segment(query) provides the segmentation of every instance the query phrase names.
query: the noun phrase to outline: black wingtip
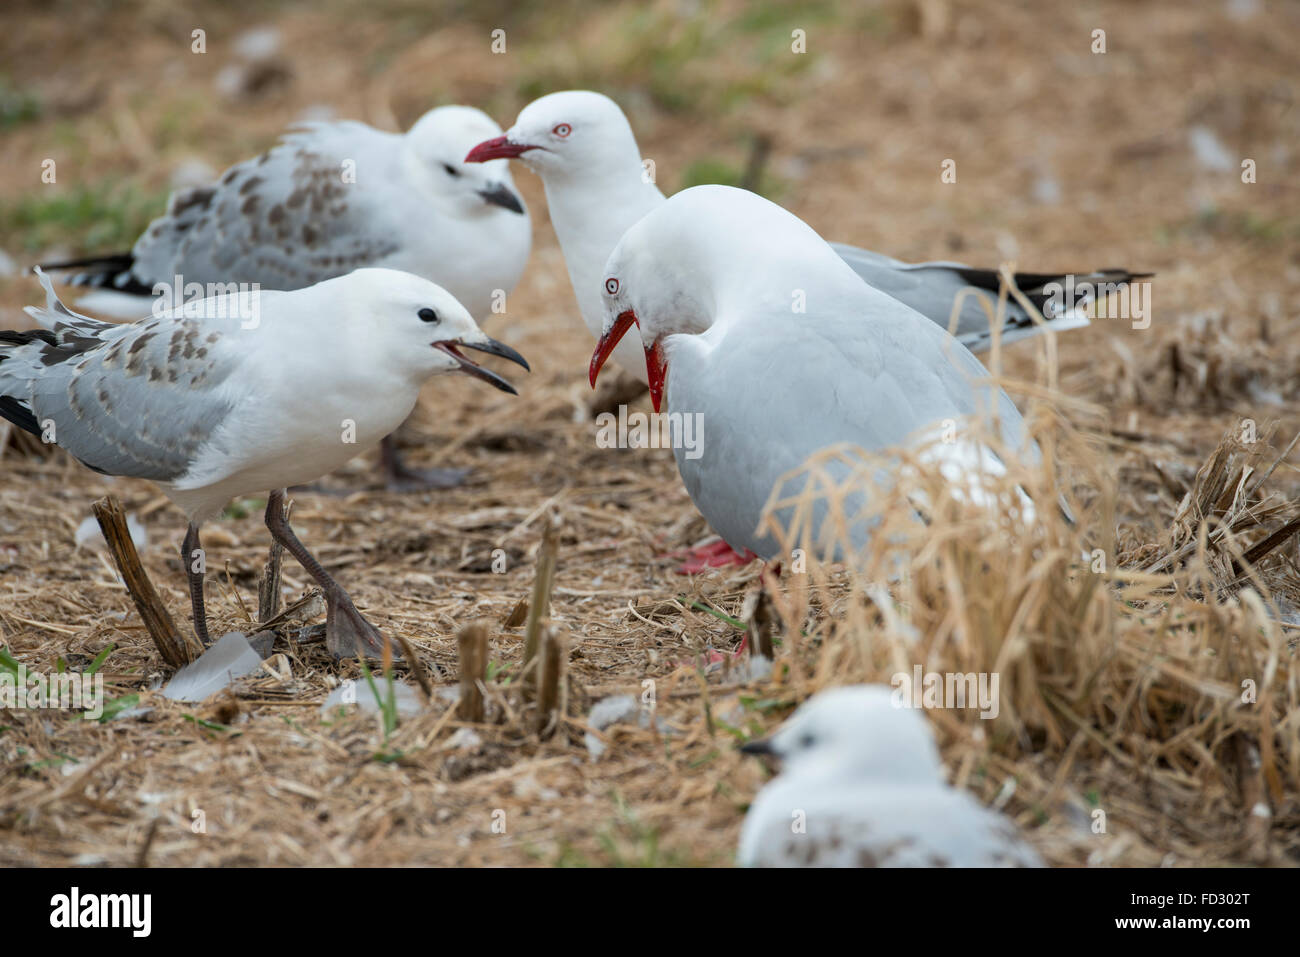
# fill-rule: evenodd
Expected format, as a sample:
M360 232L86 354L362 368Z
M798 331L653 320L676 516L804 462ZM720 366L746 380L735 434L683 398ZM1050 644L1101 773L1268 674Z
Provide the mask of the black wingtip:
M70 285L109 289L127 294L147 296L153 294L152 287L145 285L131 273L135 264L134 254L126 252L37 264L34 268L49 272L66 272L76 270L76 274L63 280Z
M30 409L18 400L10 396L0 396L0 417L12 423L27 432L39 438L42 434L39 421Z

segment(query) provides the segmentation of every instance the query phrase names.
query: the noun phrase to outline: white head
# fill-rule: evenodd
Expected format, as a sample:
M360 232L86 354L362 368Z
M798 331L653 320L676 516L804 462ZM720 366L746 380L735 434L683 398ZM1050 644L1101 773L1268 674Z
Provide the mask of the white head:
M751 192L731 187L711 185L690 188L672 196L626 231L607 261L603 278L605 322L589 369L592 385L606 358L635 323L644 344L652 399L658 411L667 367L662 341L670 335L703 333L713 325L725 303L743 303L751 309L791 310L794 292L837 270L854 288L862 284L819 235L790 212Z
M478 164L465 162L466 152L485 138L500 135L500 127L483 112L467 106L443 106L428 112L418 120L405 137L410 154L429 178L430 194L451 213L462 218L492 214L525 214L525 208L515 189L507 161Z
M770 754L782 760L782 775L841 777L923 785L939 785L945 781L942 767L927 721L919 711L895 705L893 689L882 685L854 685L824 691L807 700L771 737L742 746L747 753Z
M515 350L486 336L460 302L442 287L423 278L402 271L383 268L364 268L309 288L331 304L346 303L345 319L364 328L367 344L378 351L392 374L405 374L418 382L432 375L454 372L469 374L513 395L518 393L507 380L473 362L462 353L463 348L498 355L528 369L528 362Z
M486 140L474 148L465 159L470 162L482 162L505 158L518 158L545 180L572 176L587 181L607 176L625 176L630 168L639 171L641 161L636 141L626 117L616 103L604 95L590 91L564 91L541 97L525 107L507 134Z

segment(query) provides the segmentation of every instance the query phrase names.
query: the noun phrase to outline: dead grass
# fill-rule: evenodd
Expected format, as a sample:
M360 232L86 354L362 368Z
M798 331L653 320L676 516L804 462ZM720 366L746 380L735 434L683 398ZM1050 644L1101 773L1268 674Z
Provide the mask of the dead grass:
M789 682L802 696L813 689L849 681L889 682L899 673L997 674L1002 692L995 720L981 721L977 710L931 711L959 781L1015 813L1054 863L1295 863L1299 849L1300 693L1294 662L1300 631L1294 555L1300 502L1264 493L1241 460L1275 462L1279 452L1258 444L1246 451L1229 435L1205 465L1168 533L1152 544L1145 568L1106 548L1118 489L1104 474L1103 445L1055 422L1039 439L1097 499L1072 525L1060 510L1039 506L1031 524L1016 517L1022 489L1037 503L1055 501L1058 471L1021 468L983 486L983 507L913 452L902 456L905 479L889 489L873 482L875 460L848 453L860 471L840 485L829 478L847 452L831 450L809 463L810 486L772 505L808 509L815 498L833 498L831 521L845 514L853 493L871 490L869 516L878 520L869 555L832 574L811 561L807 576L794 575L774 594L785 628ZM806 526L795 525L787 544L817 554ZM847 521L840 520L839 547L851 550ZM925 503L926 525L913 518L917 501Z
M0 864L135 864L163 864L728 864L745 806L766 775L732 748L820 686L911 670L1000 671L1006 708L994 723L957 712L931 711L954 781L1010 812L1053 864L1294 863L1297 859L1297 694L1293 628L1275 620L1295 601L1295 539L1250 563L1249 550L1292 517L1300 483L1293 455L1252 488L1297 430L1297 202L1290 7L1236 23L1218 9L1108 3L1078 11L957 2L887 4L877 25L809 26L811 66L783 79L779 96L744 84L761 66L745 40L690 68L687 85L712 86L704 116L639 95L597 45L607 32L625 33L629 8L589 10L571 46L579 69L617 91L668 189L701 157L742 166L753 131L770 134L780 199L828 236L911 258L1013 259L1030 269L1126 265L1155 270L1155 321L1144 331L1111 319L1058 340L1056 365L1032 348L1007 349L1002 372L1057 400L1035 418L1056 470L1012 475L1043 502L1064 491L1081 521L1072 529L1048 509L1031 529L964 508L923 468L915 479L943 521L899 529L910 570L878 603L863 583L889 581L885 565L786 576L774 594L782 626L774 678L753 686L695 668L700 651L733 647L740 632L702 607L737 616L757 570L677 580L661 554L705 535L667 452L601 450L574 414L588 351L535 179L517 173L539 225L530 271L493 331L534 363L521 401L464 383L434 383L409 438L416 463L474 467L474 485L432 497L376 492L365 459L295 501L294 525L381 627L407 637L442 687L454 684L457 628L488 621L493 692L508 702L523 629L501 625L532 588L532 564L548 509L563 518L552 624L569 639L570 721L544 742L513 721L477 727L470 745L445 699L385 738L375 717L320 718L317 706L334 683L361 675L290 626L268 673L240 682L232 699L187 707L149 693L161 666L106 558L73 548L73 533L94 499L110 491L141 516L153 539L141 557L178 619L186 620L179 514L146 483L102 479L67 459L8 448L0 463L0 641L33 670L82 669L103 649L110 697L138 694L146 713L99 723L52 711L0 713ZM204 11L210 54L177 53L199 16L183 6L138 3L69 32L60 11L23 7L0 43L11 80L38 93L44 111L0 140L4 168L33 173L0 180L0 203L12 204L37 188L40 157L58 156L61 184L121 177L159 191L178 160L197 154L219 167L266 146L282 126L315 102L388 127L406 122L436 100L482 103L508 125L533 78L557 68L554 49L527 54L528 32L510 34L517 57L491 58L479 23L411 28L409 19L289 6L279 15L293 80L235 112L211 93L225 37L249 24L247 13ZM256 505L207 529L214 629L243 626L268 543ZM582 721L592 701L613 693L638 694L652 680L662 728L610 727L604 756L589 760ZM1200 122L1261 167L1257 185L1198 167L1185 137ZM0 309L37 301L34 282L0 279ZM1032 184L1047 176L1061 186L1060 204L1034 202ZM786 38L799 16L778 11L762 29ZM1093 27L1109 31L1105 57L1086 52ZM307 577L286 564L289 598L305 593ZM958 160L958 187L939 184L943 158ZM1258 442L1219 444L1251 421ZM1243 679L1256 681L1256 703L1241 704ZM23 237L3 235L0 246L18 256ZM1107 834L1091 833L1096 809L1106 811ZM701 15L725 18L738 7L719 3ZM505 550L506 572L492 572L493 550Z

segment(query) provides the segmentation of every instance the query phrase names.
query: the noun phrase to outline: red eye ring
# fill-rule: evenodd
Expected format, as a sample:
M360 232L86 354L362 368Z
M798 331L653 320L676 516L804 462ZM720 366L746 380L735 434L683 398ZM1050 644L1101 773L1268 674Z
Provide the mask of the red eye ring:
M605 285L606 292L611 296L617 294L620 286L619 279L611 277L606 280Z
M566 123L562 123L555 126L552 131L557 137L564 138L570 135L572 129L570 125Z

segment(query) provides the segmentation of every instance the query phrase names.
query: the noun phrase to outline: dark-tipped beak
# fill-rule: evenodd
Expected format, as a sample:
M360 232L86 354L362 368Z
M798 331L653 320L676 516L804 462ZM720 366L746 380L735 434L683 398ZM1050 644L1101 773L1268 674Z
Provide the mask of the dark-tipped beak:
M589 366L589 378L591 386L595 388L597 377L606 360L621 340L637 321L634 310L626 310L619 315L609 330L604 333L598 341Z
M770 739L759 739L747 742L740 746L740 750L744 753L752 755L761 755L773 756L777 754L773 747Z
M478 195L482 197L486 203L498 206L518 214L524 214L524 207L518 196L508 187L502 183L494 183L488 188L478 191Z
M531 371L530 365L522 355L511 347L492 339L488 338L483 343L468 342L460 343L463 347L502 357L522 367L527 371Z
M514 395L518 394L514 386L507 380L493 372L478 365L461 353L459 349L464 347L500 356L529 369L528 363L518 352L503 344L491 339L481 343L471 343L448 340L434 342L433 346L454 358L459 363L459 371L488 383L496 388Z
M491 139L486 140L474 147L466 156L465 162L485 162L490 160L506 158L516 158L525 152L535 148L532 145L513 143L505 135Z

